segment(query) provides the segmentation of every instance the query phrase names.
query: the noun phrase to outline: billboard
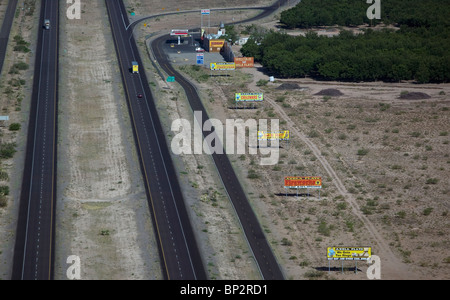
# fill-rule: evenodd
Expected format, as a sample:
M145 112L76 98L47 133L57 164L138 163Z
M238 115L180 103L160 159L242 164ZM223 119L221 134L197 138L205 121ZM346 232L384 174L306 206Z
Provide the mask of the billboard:
M236 93L235 96L235 101L238 102L256 102L263 101L264 99L264 94L262 93Z
M235 57L234 60L235 63L237 68L250 68L254 67L254 57Z
M305 177L295 176L293 177L285 177L285 181L284 186L286 188L322 188L322 178L320 177L315 177L307 176Z
M223 39L213 39L209 40L209 51L212 52L220 52L224 46L225 40Z
M187 36L189 33L190 32L186 29L172 29L170 35L173 36Z
M290 132L286 130L287 131L274 132L270 132L258 131L257 138L258 136L258 140L289 140L290 138Z
M371 247L328 247L327 250L327 259L330 260L350 260L354 261L363 260L369 260L371 257Z
M210 69L213 70L235 70L235 63L219 62L221 63L210 63Z

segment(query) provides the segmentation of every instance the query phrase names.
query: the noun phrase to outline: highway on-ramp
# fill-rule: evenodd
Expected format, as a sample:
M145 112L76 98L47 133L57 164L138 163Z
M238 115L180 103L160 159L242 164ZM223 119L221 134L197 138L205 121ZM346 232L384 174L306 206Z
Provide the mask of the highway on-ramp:
M257 218L237 177L224 149L223 154L213 153L212 157L222 181L235 210L254 256L263 279L270 280L283 280L284 276L281 269L265 236ZM173 68L165 51L167 40L173 39L168 35L164 35L152 41L151 45L155 58L160 66L168 76L173 76L182 87L184 89L193 112L200 112L203 124L199 124L203 130L203 125L209 118L206 111L194 86L177 71ZM239 22L248 22L267 17L288 1L278 1L271 6L262 8L264 10L258 15L248 20ZM202 131L205 137L211 134L211 131ZM215 138L216 142L220 139Z
M28 133L25 162L21 195L14 256L12 279L17 280L53 280L54 242L54 219L56 192L56 167L57 113L58 57L58 42L59 0L42 0L41 5L41 10L34 78ZM49 19L52 27L48 30L43 29L44 19Z
M16 0L10 0L7 7L3 20L2 26L0 30L0 74L1 74L6 54L8 43L10 33L15 14L16 9L18 1Z
M165 279L176 280L206 280L207 276L190 222L181 190L178 181L162 127L156 109L155 104L135 41L132 35L132 30L127 30L129 23L126 10L122 1L114 0L105 0L107 7L117 53L134 134L150 208L156 233L161 259L161 265ZM131 69L133 60L137 62L142 70L137 74L132 74Z

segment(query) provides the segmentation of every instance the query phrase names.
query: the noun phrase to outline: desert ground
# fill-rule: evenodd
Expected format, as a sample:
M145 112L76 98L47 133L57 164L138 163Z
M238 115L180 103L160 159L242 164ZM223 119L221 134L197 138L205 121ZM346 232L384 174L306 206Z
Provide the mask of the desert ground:
M308 78L291 80L277 78L271 82L261 66L238 70L228 76L210 77L209 70L181 64L177 67L195 82L212 119L277 119L282 130L290 130L292 139L287 143L281 142L279 164L260 167L261 154L231 154L230 158L287 279L366 279L367 264L360 261L356 275L353 262L343 263L345 272L341 272L341 263L332 261L329 273L325 248L333 246L369 246L381 259L381 279L449 279L450 255L448 251L449 221L449 153L450 84L379 83L318 82ZM60 66L60 109L58 147L58 174L56 279L66 279L67 257L75 254L81 258L81 279L161 279L160 264L126 104L104 1L98 0L84 3L81 20L71 20L61 17ZM261 279L235 214L209 156L204 154L173 157L210 279ZM174 135L170 127L173 120L181 118L192 121L192 112L182 91L176 83L167 83L160 75L146 48L153 37L175 28L194 28L200 25L200 15L188 14L150 19L147 26L140 25L135 31L145 68L169 142ZM8 206L0 209L0 236L2 241L0 278L7 279L10 271L17 204L16 197L21 182L20 167L25 130L16 134L19 151L13 159L2 163L2 168L8 166L11 189ZM273 1L151 1L126 0L126 8L136 13L136 18L161 12L240 5L268 5ZM319 195L318 191L300 191L298 198L295 190L286 191L283 187L284 176L322 176L324 183ZM254 109L234 109L234 92L264 92L264 102L256 104ZM237 14L217 13L211 15L211 24L234 21L256 14L248 11ZM26 128L26 89L23 107L17 119ZM276 28L275 17L261 21L269 28ZM2 92L2 106L6 98Z
M211 118L221 119L225 125L226 119L279 119L282 129L291 130L292 141L282 145L279 163L275 166L258 167L259 158L248 154L231 156L233 161L275 252L288 279L366 279L367 264L359 262L357 275L347 271L342 274L340 262L331 262L334 272L328 273L328 263L326 259L326 248L332 246L364 245L372 247L373 253L382 259L382 279L448 279L449 256L446 250L448 242L448 178L448 158L449 84L418 85L411 82L389 83L378 82L362 83L319 82L308 78L295 80L276 80L271 84L262 67L257 64L256 68L239 70L229 77L209 77L209 70L183 66L179 68L198 84ZM295 191L286 191L283 187L283 177L294 176L323 176L324 182L320 197L316 191L307 196L304 190L298 198ZM234 109L233 97L235 92L264 92L265 103L256 105L257 109ZM276 28L276 23L267 19L267 26ZM344 268L351 269L354 263L344 263ZM183 61L174 54L173 61Z

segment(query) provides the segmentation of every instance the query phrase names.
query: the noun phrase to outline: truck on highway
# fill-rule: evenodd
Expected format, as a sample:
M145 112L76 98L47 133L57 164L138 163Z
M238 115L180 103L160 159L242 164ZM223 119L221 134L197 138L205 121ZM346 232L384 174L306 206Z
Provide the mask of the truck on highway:
M137 62L135 61L133 61L132 64L132 72L133 74L138 73L139 73L139 67Z
M44 28L47 30L51 29L50 28L50 20L46 19L44 21Z

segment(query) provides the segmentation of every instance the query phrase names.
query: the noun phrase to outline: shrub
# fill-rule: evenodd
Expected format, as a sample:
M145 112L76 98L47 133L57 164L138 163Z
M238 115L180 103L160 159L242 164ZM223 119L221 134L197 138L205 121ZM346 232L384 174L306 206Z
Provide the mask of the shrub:
M359 156L363 156L368 154L369 150L362 148L361 150L360 148L357 152L358 157Z
M17 131L21 129L21 124L17 123L12 123L11 125L10 123L9 130L12 131Z
M7 159L12 158L16 151L15 146L16 148L16 144L14 143L8 143L0 145L0 158L2 158Z
M439 180L436 178L429 178L426 180L426 184L437 184Z
M423 215L426 216L427 216L432 212L433 208L429 207L427 208L425 208L423 212Z
M5 196L9 195L10 192L9 187L10 186L0 186L0 195L4 195Z
M3 208L7 206L7 198L5 196L1 195L0 196L0 208Z

